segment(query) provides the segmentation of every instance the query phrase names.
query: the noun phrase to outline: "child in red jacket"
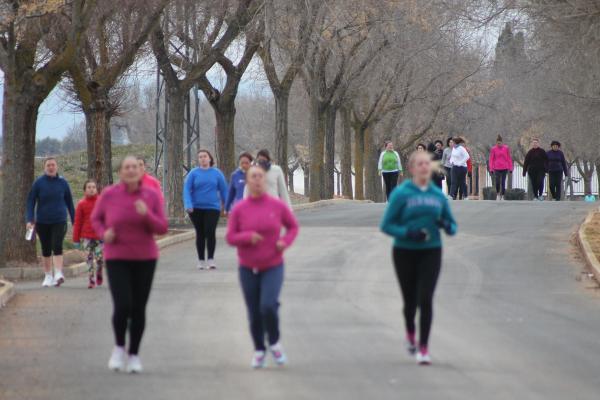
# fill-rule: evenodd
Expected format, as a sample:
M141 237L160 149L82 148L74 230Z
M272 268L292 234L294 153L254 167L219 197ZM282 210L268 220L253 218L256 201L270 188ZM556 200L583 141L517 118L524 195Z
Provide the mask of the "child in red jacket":
M89 276L89 281L88 288L92 289L96 286L102 285L103 279L102 269L103 265L103 261L102 242L92 227L91 221L91 217L98 195L96 182L92 180L87 180L84 185L84 198L80 200L77 206L75 216L75 220L73 228L73 241L75 245L88 253L87 257L87 261Z

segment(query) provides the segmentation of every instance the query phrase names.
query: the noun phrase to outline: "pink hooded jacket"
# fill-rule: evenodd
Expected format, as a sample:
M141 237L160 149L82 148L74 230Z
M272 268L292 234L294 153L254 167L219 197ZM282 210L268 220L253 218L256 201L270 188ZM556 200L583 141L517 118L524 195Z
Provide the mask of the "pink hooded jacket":
M489 168L491 172L502 170L506 170L513 171L513 161L511 155L510 148L506 145L502 144L500 147L496 145L492 147L490 154L489 163Z

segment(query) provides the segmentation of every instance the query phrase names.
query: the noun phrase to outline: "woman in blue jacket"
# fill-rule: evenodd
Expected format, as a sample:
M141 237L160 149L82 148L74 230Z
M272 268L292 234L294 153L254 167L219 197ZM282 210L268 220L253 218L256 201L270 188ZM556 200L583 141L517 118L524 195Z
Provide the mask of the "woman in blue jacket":
M48 158L44 160L44 174L35 180L28 196L27 203L27 229L35 229L40 240L45 276L42 287L59 286L65 281L63 273L63 243L67 230L67 212L73 224L74 220L74 207L70 187L67 181L58 174L58 166L56 158Z
M246 173L251 165L254 158L249 152L242 152L238 159L239 167L232 173L229 186L229 191L225 207L225 212L230 212L233 206L238 202L244 198L244 191L246 184Z
M457 226L452 214L446 197L441 190L431 182L432 164L430 157L426 152L417 151L411 155L408 165L412 178L393 191L381 224L381 230L394 238L393 257L396 272L404 301L404 314L407 334L407 346L411 355L416 354L416 359L419 364L431 364L431 359L428 350L428 341L431 327L433 295L441 268L442 248L440 228L450 235L456 234ZM419 345L417 349L415 318L418 308L420 312Z
M189 172L184 183L183 199L185 209L188 213L196 231L196 244L199 262L198 269L217 269L214 257L216 246L216 230L222 208L227 198L227 184L223 174L218 168L214 167L214 158L208 150L201 149L198 153L198 160L199 166Z

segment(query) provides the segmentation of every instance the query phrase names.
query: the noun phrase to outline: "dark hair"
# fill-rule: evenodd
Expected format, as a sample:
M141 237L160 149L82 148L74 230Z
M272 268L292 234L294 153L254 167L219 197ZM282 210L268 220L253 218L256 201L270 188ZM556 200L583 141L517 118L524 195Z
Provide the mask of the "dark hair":
M435 144L432 142L430 142L427 147L427 151L431 153L434 153L436 149Z
M438 144L438 143L442 145L443 147L443 143L442 141L438 139L439 140L436 140L434 141L434 145Z
M503 139L501 135L499 134L498 133L496 140L496 142L503 142Z
M450 145L450 141L454 141L453 137L449 137L446 142L446 146L449 147Z
M453 139L454 143L457 144L461 144L465 142L463 138L459 137L457 137Z
M551 142L551 147L555 145L559 147L561 147L561 143L558 141L555 140Z
M89 183L93 183L97 185L97 182L93 179L89 179L85 181L83 185L83 191L85 192L86 188L87 190L87 186Z
M421 147L425 150L427 150L427 146L425 144L421 143L420 143L418 144L417 144L416 148L417 150L420 146Z
M239 155L238 160L238 161L242 159L243 158L247 158L251 163L254 159L254 157L248 152L243 152Z
M269 151L266 149L260 149L257 154L257 158L262 157L266 158L269 161L271 161L271 159Z
M210 151L206 149L201 149L197 151L198 156L200 153L205 153L209 156L210 160L210 165L211 167L214 166L215 162L214 163L214 158Z

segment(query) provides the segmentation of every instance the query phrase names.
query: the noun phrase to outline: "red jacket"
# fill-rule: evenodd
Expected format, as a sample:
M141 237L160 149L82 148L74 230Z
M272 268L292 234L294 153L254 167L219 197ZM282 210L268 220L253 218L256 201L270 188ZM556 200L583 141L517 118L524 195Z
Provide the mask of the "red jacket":
M75 220L73 228L73 243L79 243L81 238L98 240L101 238L95 233L91 223L91 216L98 196L88 197L87 196L81 199L77 205L75 216Z
M468 173L472 173L473 170L472 157L470 149L469 150L466 146L465 149L469 155L469 159L467 161L467 169Z

